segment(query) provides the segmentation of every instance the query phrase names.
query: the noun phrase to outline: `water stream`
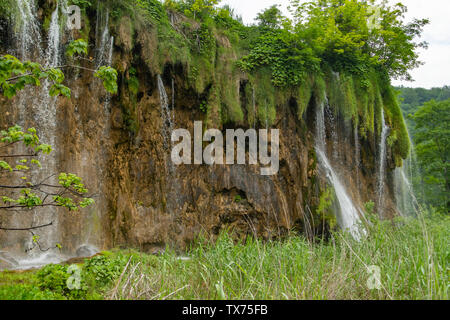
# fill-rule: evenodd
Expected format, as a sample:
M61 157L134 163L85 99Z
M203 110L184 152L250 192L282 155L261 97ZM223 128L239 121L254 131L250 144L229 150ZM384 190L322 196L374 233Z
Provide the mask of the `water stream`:
M366 233L365 229L362 227L358 209L356 207L341 181L337 173L331 164L327 155L326 146L325 111L325 104L323 103L319 105L316 111L316 152L318 156L318 160L322 168L325 172L327 178L333 187L335 192L338 204L340 209L337 215L337 219L342 229L349 231L356 240L360 240Z
M378 188L377 192L378 202L378 212L381 217L383 216L384 206L384 189L386 172L387 152L387 138L390 132L390 128L386 125L385 118L383 107L381 113L381 120L382 132L380 141L379 152L379 167L377 180Z

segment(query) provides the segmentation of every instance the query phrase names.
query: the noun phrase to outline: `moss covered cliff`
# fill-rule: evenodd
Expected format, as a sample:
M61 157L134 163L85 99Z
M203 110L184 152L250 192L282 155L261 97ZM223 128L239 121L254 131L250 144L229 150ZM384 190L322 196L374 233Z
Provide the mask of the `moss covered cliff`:
M310 236L325 234L337 224L326 203L330 192L325 175L318 168L315 148L315 109L324 102L333 122L328 124L327 139L335 155L333 160L338 168L351 196L361 208L365 202L376 200L378 160L382 109L391 132L388 141L388 172L386 176L387 194L393 194L393 171L409 154L409 138L396 96L390 84L389 75L370 65L363 73L341 69L308 51L307 47L299 54L305 60L291 61L296 52L291 52L284 36L267 44L271 48L279 48L279 54L266 56L262 44L279 31L263 29L259 26L245 26L231 15L229 9L218 9L213 13L193 16L189 10L181 5L164 5L155 0L78 1L68 0L68 4L79 4L82 10L82 30L64 31L64 18L60 21L63 34L61 46L66 46L69 40L83 38L89 43L89 59L81 62L87 68L100 56L106 30L113 41L111 65L119 71L119 93L111 97L100 91L98 81L88 72L73 71L66 74L66 83L74 92L71 99L59 98L56 113L56 144L58 169L75 172L88 180L87 185L98 194L95 208L76 216L62 216L58 226L63 247L69 251L86 241L104 247L133 245L148 251L157 250L169 243L182 247L188 245L201 232L216 236L223 229L230 228L243 237L251 234L268 239L282 236L293 230ZM192 129L194 120L202 120L211 128L277 128L281 130L280 153L280 174L270 177L260 176L257 166L183 166L173 169L169 162L169 151L165 145L157 78L160 74L172 106L176 127ZM11 103L1 100L1 107L9 112L2 116L2 127L17 122L33 124L36 119L14 107L21 102L19 97ZM56 6L56 1L39 0L37 13L43 38L47 35L50 16ZM1 26L20 25L13 0L12 6L0 6ZM11 51L7 43L18 43L11 26L1 30L1 52ZM386 218L397 214L393 195L386 198Z

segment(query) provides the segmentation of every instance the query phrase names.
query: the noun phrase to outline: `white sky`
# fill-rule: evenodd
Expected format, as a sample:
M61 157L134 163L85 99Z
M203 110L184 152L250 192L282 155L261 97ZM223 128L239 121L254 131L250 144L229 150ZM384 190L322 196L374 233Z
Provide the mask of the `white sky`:
M421 51L420 58L426 64L412 71L411 73L415 81L411 82L394 81L394 85L402 85L410 87L422 87L426 88L437 87L441 87L445 85L450 85L450 1L446 0L388 0L391 4L401 2L408 7L407 19L418 18L427 18L431 20L430 24L425 27L423 39L429 43L428 50ZM245 23L249 24L254 22L254 19L259 12L275 4L279 4L284 12L288 14L287 8L290 2L289 0L223 0L220 4L228 4L235 10L237 14L242 16Z

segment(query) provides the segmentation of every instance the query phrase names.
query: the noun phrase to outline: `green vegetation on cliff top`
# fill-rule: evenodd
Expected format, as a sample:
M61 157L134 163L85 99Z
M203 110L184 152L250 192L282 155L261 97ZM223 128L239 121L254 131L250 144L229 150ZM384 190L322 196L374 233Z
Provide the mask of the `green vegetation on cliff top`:
M409 70L419 65L417 49L427 45L416 41L428 20L415 20L409 24L404 22L405 7L401 3L391 7L377 1L335 0L325 0L303 3L292 1L292 20L282 15L276 5L259 14L255 25L246 26L228 6L219 7L217 0L167 0L162 3L156 0L133 0L129 1L101 1L100 6L109 8L112 18L110 24L117 36L127 34L132 44L127 50L131 52L144 33L151 45L141 50L146 52L141 58L152 72L163 74L167 66L182 65L187 85L195 91L202 100L199 107L205 113L209 124L218 126L228 123L247 125L272 125L277 117L277 110L295 98L298 106L298 118L302 119L311 98L319 102L327 96L333 109L358 128L363 138L374 139L380 134L381 107L385 109L386 122L393 128L389 141L398 165L409 155L409 138L396 95L389 82L393 78L410 79ZM92 0L86 11L90 17L97 6L96 1ZM141 72L137 60L135 64L127 67ZM375 17L373 6L378 6L378 13ZM119 71L125 74L130 70L121 70L118 66ZM245 92L244 100L238 93Z

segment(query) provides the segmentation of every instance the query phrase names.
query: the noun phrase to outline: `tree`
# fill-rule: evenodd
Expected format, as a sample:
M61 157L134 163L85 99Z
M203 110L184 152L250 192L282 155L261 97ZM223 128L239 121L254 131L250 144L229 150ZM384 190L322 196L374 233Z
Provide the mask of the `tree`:
M432 100L424 104L412 117L415 122L415 138L417 155L423 172L425 184L430 188L427 197L431 204L442 208L448 212L450 209L450 199L449 201L450 188L450 99L439 102Z
M41 168L41 164L37 158L41 154L47 155L51 153L52 146L40 142L36 129L32 128L25 130L16 125L0 133L0 177L12 182L0 186L0 192L2 192L0 210L28 210L46 207L62 207L74 212L93 204L94 200L87 195L88 191L85 187L80 177L70 173L57 173L58 183L49 183L50 179L57 174L53 174L40 181L33 181L33 173ZM10 99L27 86L40 86L43 80L50 82L49 93L52 97L60 95L70 97L71 92L69 88L63 85L64 77L62 69L71 68L83 69L94 73L95 77L101 79L106 90L111 93L117 93L117 71L111 67L103 66L96 70L80 66L76 62L82 55L87 54L87 43L82 40L71 41L66 50L69 59L74 63L50 68L43 68L40 64L28 61L22 62L14 56L6 55L0 57L0 93ZM17 228L11 228L0 226L0 230L7 231L27 231L32 234L34 247L38 246L43 251L49 250L42 248L39 242L39 236L33 233L37 230L51 226L53 221L43 225ZM18 153L14 150L26 150ZM19 183L11 183L17 179ZM56 247L61 248L57 243ZM15 147L20 145L20 149Z
M427 46L426 42L415 42L416 38L420 37L424 27L429 21L425 19L421 20L417 19L410 23L404 23L404 16L407 10L401 3L389 7L385 1L378 2L374 0L365 1L351 0L318 0L304 3L299 0L293 0L291 8L295 19L296 32L300 33L310 47L314 49L315 53L319 56L336 71L346 71L354 73L365 73L370 66L392 78L403 78L411 81L409 70L420 65L417 49Z
M180 7L185 7L184 13L188 15L193 15L194 20L195 19L200 18L210 15L215 11L215 7L222 1L220 0L184 0L180 1Z
M282 14L278 6L274 5L269 8L259 13L258 14L256 20L257 21L259 26L264 29L277 29L281 28L282 21L285 19Z

